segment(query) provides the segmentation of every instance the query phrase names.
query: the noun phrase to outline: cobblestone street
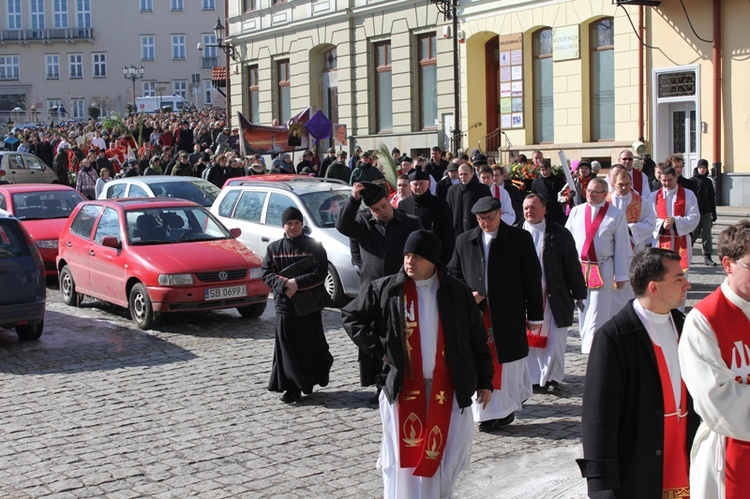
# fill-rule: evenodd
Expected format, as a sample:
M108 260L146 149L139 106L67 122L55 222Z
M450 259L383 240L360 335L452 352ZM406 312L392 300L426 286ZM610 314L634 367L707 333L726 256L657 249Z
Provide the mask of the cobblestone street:
M79 310L63 305L58 289L50 288L44 334L38 342L19 343L13 331L0 330L1 429L0 464L6 471L0 479L0 498L165 497L378 497L382 494L380 472L375 468L380 438L379 412L366 403L374 391L359 388L356 350L341 327L338 310L324 311L324 326L335 359L330 385L291 407L279 401L279 394L266 391L273 349L273 303L259 320L246 320L233 311L169 316L153 332L135 330L125 310L88 299ZM569 332L566 377L562 396L534 395L506 431L476 434L471 468L460 476L456 497L585 497L585 485L573 460L580 455L580 409L586 359L581 353L576 329ZM694 264L689 305L715 288L723 279L721 269Z

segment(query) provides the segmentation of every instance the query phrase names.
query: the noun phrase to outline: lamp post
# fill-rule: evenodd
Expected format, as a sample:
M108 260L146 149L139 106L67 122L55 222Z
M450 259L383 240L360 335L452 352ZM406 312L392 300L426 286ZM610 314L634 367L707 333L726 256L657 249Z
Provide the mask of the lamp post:
M124 66L122 69L123 75L125 79L129 79L132 83L133 95L133 113L137 113L136 100L136 95L135 82L138 80L143 78L144 74L144 70L143 66L137 67L131 65L129 66Z
M430 2L436 5L438 12L443 14L445 20L452 20L453 57L454 89L454 127L452 133L453 152L458 152L461 146L462 134L460 130L461 123L460 116L460 92L459 71L458 32L457 7L459 0L430 0Z
M215 47L221 49L225 54L225 80L226 92L225 96L226 106L226 113L227 125L231 127L231 110L230 75L229 69L230 63L230 59L236 61L239 57L235 47L224 41L224 36L225 28L221 22L221 18L217 18L217 22L213 29L216 40L216 45L205 45L204 43L200 42L197 47L200 52L206 47Z

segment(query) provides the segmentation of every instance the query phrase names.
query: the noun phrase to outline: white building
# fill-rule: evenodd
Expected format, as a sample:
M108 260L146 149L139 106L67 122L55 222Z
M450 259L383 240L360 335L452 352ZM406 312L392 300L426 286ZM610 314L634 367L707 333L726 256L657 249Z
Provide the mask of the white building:
M224 97L213 89L211 79L212 68L223 64L224 53L211 46L199 52L196 47L199 42L210 45L215 42L213 28L219 18L224 22L224 0L0 0L0 120L27 121L49 121L48 109L62 105L67 112L66 119L86 119L88 105L98 105L108 112L124 113L126 104L134 102L133 81L123 76L123 66L143 67L143 78L135 81L135 96L180 95L200 108L209 105L224 106Z

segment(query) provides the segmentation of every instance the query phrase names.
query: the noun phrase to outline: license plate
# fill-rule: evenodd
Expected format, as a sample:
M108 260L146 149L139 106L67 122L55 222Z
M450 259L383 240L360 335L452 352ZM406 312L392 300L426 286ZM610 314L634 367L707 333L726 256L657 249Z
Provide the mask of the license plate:
M245 285L241 285L237 286L216 288L211 288L204 290L204 299L207 301L247 296L247 289Z

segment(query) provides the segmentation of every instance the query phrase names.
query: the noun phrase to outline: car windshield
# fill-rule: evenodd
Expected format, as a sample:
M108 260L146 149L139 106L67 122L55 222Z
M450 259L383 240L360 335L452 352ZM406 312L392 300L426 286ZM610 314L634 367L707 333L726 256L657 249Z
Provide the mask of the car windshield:
M64 191L48 191L34 192L14 193L12 197L14 209L14 215L20 220L33 220L63 218L67 218L76 206L85 199L79 192L75 191L66 190Z
M19 230L17 221L5 219L7 220L0 220L0 259L31 255L30 251L23 234Z
M129 243L133 245L146 245L218 240L233 238L230 232L203 208L195 206L191 207L177 207L155 208L127 211L126 218Z
M171 182L151 183L149 186L156 197L176 198L190 200L206 207L210 207L219 194L221 190L209 182L200 182L186 181L184 182Z
M339 214L340 210L344 203L349 198L351 191L348 187L343 189L333 189L326 191L312 192L305 194L301 194L300 198L307 208L313 219L316 226L324 228L335 227Z

